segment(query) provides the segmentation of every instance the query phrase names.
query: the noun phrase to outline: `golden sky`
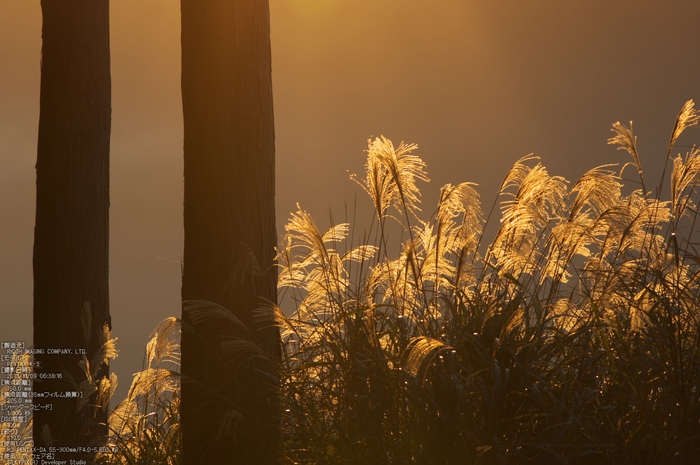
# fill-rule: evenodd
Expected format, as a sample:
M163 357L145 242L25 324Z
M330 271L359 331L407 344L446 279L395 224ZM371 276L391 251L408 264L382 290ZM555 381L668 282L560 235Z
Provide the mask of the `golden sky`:
M586 170L604 163L626 163L626 154L606 144L613 122L633 120L646 176L658 177L674 119L685 100L700 99L700 35L697 31L700 3L694 0L661 2L648 0L493 1L479 0L270 0L276 130L278 235L297 201L325 227L330 206L340 219L357 192L360 212L369 212L369 204L347 174L362 171L367 138L380 135L419 144L418 154L426 161L431 183L423 187L425 211L430 212L442 184L469 181L478 183L485 209L489 209L502 178L517 159L534 151L550 172L574 181ZM175 0L111 0L111 32L113 90L111 224L111 307L114 335L120 339L121 356L112 364L121 379L121 393L139 366L149 331L164 317L179 314L180 257L182 253L182 138L179 84L179 2ZM41 36L40 0L0 0L0 318L0 340L31 340L32 251ZM698 134L697 129L684 136L690 144Z

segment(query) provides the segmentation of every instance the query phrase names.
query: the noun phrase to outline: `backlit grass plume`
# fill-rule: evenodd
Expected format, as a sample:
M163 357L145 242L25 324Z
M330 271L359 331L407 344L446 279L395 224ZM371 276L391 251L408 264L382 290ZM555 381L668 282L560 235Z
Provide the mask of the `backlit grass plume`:
M365 165L366 177L362 180L356 180L372 198L377 215L380 220L384 218L390 206L395 206L408 217L409 212L414 214L421 209L418 207L420 192L415 183L416 180L429 181L424 170L425 165L422 160L411 152L418 147L414 144L407 144L401 143L398 148L394 148L393 142L383 137L368 141L367 160Z

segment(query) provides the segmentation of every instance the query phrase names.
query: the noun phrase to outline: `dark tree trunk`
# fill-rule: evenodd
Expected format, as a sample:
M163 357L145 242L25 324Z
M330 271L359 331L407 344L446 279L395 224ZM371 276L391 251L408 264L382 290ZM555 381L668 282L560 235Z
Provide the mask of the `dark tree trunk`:
M276 240L274 205L274 141L268 0L182 0L182 84L184 123L185 195L184 208L185 236L182 301L204 300L216 303L234 314L249 330L220 318L197 322L183 307L182 362L182 415L184 464L267 464L275 462L280 429L274 361L279 354L279 335L277 329L261 327L252 316L261 296L276 301L276 271L273 266ZM250 357L252 352L221 350L233 338L245 338L258 344L270 357Z
M100 347L103 326L110 323L108 296L108 231L111 92L109 41L109 0L42 0L43 33L37 175L36 221L34 251L34 346L41 349L72 349L67 355L37 355L39 378L59 372L62 379L36 379L34 392L78 392L77 386L86 378L79 367L82 348L89 361ZM35 398L34 439L36 447L61 446L88 446L105 435L107 429L94 424L107 421L106 410L93 407L94 394L88 405L77 411L78 398ZM78 459L79 455L69 453L54 457L63 460ZM106 363L101 369L98 379L108 373Z

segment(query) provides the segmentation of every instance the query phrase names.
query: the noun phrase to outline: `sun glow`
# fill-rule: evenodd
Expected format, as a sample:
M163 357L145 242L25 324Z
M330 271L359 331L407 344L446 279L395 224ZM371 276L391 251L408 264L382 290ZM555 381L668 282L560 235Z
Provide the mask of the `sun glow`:
M340 5L340 0L286 0L285 2L291 10L292 10L299 16L312 20L320 20L325 18L337 10Z

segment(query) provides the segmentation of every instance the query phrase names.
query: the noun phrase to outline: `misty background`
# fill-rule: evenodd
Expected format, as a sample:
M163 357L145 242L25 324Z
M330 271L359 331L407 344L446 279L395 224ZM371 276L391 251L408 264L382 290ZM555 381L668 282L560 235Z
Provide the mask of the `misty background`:
M322 230L330 225L329 208L338 222L343 221L345 206L351 208L357 195L359 217L371 218L371 204L348 173L362 174L368 138L383 135L395 142L417 143L432 182L422 185L424 217L432 213L441 185L466 181L478 182L484 210L490 209L502 179L516 160L533 152L551 173L575 182L585 171L601 164L631 162L629 155L606 144L613 123L632 121L648 185L658 183L675 117L688 99L700 100L700 1L617 1L353 0L270 0L274 107L275 111L278 237L297 203L312 214ZM183 191L179 0L111 0L112 118L110 241L110 310L120 355L111 365L121 381L112 405L124 398L134 372L140 369L149 332L166 316L180 316L180 260L183 246L182 215ZM32 260L41 45L41 13L39 0L0 0L0 341L32 341ZM677 150L697 140L696 127L679 138Z

